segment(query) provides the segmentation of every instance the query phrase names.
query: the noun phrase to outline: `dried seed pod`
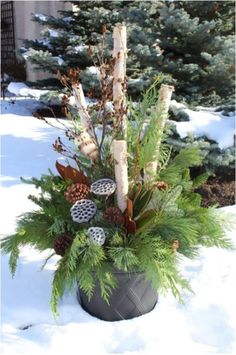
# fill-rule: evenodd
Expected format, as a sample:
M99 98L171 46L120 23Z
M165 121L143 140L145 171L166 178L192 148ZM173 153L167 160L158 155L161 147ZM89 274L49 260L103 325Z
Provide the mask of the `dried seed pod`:
M86 156L90 158L91 160L96 161L98 158L98 154L99 154L97 145L94 138L88 133L89 132L83 131L75 140L75 144L77 144L81 152L82 153Z
M98 180L91 185L91 190L94 194L99 195L103 195L108 196L114 193L116 188L116 184L113 180L105 178L103 179Z
M106 237L103 228L97 227L90 227L88 230L89 239L94 242L95 242L100 245L103 245L105 242Z
M74 221L78 223L85 223L87 222L96 214L97 208L94 202L88 199L83 199L78 201L72 206L72 207L70 210L73 221Z

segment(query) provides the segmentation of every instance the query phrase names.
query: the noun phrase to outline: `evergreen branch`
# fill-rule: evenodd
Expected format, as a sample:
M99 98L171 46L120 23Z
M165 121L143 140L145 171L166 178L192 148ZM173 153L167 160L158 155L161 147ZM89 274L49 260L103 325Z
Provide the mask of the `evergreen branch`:
M57 316L59 315L58 310L58 302L60 298L62 298L63 295L65 291L67 285L70 280L71 276L68 272L67 260L67 256L66 256L59 260L57 264L57 268L54 274L52 285L52 290L50 304L51 305L51 309L54 315Z
M132 271L135 266L139 265L139 261L133 249L129 247L115 246L117 247L112 247L108 248L108 253L109 257L113 260L114 264L118 269L126 271Z
M54 252L52 253L45 259L43 264L40 269L42 271L45 267L48 261L55 255L57 254Z
M110 266L104 263L102 263L101 267L97 269L96 270L96 276L98 280L100 286L101 292L101 296L106 302L109 306L109 299L111 295L113 290L118 286L117 281L114 275Z

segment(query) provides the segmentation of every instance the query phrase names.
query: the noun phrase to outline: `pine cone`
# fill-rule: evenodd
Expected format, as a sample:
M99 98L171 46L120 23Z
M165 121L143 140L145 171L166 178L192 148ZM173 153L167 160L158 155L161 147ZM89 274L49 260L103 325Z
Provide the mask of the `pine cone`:
M168 185L166 182L163 181L159 181L155 183L154 186L159 189L162 190L167 190L169 186Z
M77 201L82 199L86 199L90 191L90 189L87 185L80 183L75 183L67 188L66 193L65 191L64 195L68 202L73 203L73 204Z
M178 240L174 240L172 243L172 249L174 253L176 253L178 248L179 248L179 241Z
M114 223L119 225L123 225L124 223L124 217L121 211L118 207L110 207L106 209L103 216L105 221L110 223Z
M70 245L71 245L73 240L72 237L71 237L66 234L60 234L59 236L58 234L54 240L54 244L53 246L56 253L57 254L63 256L64 256L66 251Z

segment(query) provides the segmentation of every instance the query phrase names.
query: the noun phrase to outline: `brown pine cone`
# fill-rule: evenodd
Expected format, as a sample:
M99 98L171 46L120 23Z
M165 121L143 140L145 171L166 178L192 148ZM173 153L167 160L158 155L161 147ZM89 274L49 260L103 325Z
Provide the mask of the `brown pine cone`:
M162 181L159 181L155 183L154 186L159 189L162 190L167 190L168 188L168 184L166 182Z
M90 189L87 185L80 183L75 183L67 188L66 193L65 191L64 195L68 202L73 203L73 204L77 201L82 199L86 199L90 191Z
M114 223L119 225L123 225L124 223L124 217L121 211L118 207L108 207L105 211L103 216L105 221L110 223Z
M58 234L54 240L54 242L53 246L56 253L57 254L63 256L64 256L66 251L70 246L71 245L73 240L72 237L66 234L60 234L59 236Z
M174 253L176 253L178 248L179 248L179 241L178 240L174 240L172 243L172 249Z

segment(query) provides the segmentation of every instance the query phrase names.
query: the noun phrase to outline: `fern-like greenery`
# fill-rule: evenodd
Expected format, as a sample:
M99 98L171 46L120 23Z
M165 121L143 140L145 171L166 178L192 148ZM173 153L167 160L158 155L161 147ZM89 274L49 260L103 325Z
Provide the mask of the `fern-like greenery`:
M73 241L65 253L57 263L52 285L51 307L54 314L58 314L58 302L66 290L72 290L77 283L90 299L96 284L99 283L102 297L109 303L109 298L117 283L113 272L114 268L128 272L135 270L145 272L146 276L157 290L165 292L170 289L177 298L181 300L181 289L192 290L179 271L179 263L182 255L191 258L197 257L199 246L229 248L233 248L232 243L226 236L227 227L230 228L229 218L213 208L201 208L201 196L193 191L207 179L206 173L191 181L190 168L201 164L202 158L199 150L195 147L182 150L175 158L171 159L171 148L163 145L159 156L159 170L152 186L145 186L142 180L142 172L145 166L154 159L153 148L160 134L157 128L160 112L151 109L156 105L158 94L155 85L143 96L143 101L136 105L130 104L130 121L128 129L129 169L130 190L129 195L130 206L124 216L132 221L132 232L127 226L105 221L103 215L106 208L115 205L114 195L105 199L98 196L91 197L97 206L97 214L90 222L81 224L73 222L70 212L71 204L66 199L64 193L74 182L69 179L64 179L51 173L38 179L34 178L23 182L34 184L39 190L38 196L28 196L37 206L37 210L25 214L19 218L16 233L2 240L2 249L5 253L10 254L9 263L12 274L14 275L21 247L28 244L41 251L48 249L54 254L54 243L58 235L69 234ZM104 165L99 168L99 164L93 167L93 176L103 177L102 172L107 171L107 177L112 177L114 166L111 160L111 152L103 152ZM92 226L102 227L106 235L106 243L101 246L90 240L87 235L87 229ZM173 251L173 244L177 239L179 246L177 253ZM166 188L158 188L160 180Z

